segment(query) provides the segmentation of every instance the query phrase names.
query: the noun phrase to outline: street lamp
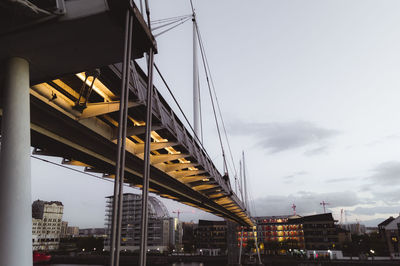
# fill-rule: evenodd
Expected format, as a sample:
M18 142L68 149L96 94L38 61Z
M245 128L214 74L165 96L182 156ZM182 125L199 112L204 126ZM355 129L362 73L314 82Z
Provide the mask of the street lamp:
M370 251L372 255L372 260L374 260L374 255L375 251L371 249Z

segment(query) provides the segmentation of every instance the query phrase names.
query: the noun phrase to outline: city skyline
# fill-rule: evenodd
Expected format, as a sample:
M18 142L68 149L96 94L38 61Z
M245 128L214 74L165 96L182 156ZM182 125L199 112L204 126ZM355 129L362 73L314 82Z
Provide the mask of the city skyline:
M398 111L400 56L399 48L400 40L396 27L400 22L396 12L400 6L397 1L388 1L383 5L373 1L303 1L299 3L291 1L255 1L250 6L238 1L221 1L217 3L206 1L195 1L197 15L229 135L236 164L243 149L246 153L247 166L256 215L269 215L290 214L292 202L296 204L299 214L323 213L319 202L325 201L331 204L328 208L338 220L342 208L348 210L348 221L358 218L364 223L369 220L382 221L391 215L399 214L400 206L395 180L400 176L399 146L400 128L395 122ZM65 197L72 207L69 215L85 224L104 212L105 196L112 194L112 184L50 166L36 160L32 162L33 199L58 200L54 195ZM157 39L159 50L156 61L187 115L191 118L191 24L187 23ZM177 1L172 4L156 0L151 2L152 18L158 19L191 13L188 1ZM215 163L222 169L216 134L211 122L204 124L205 146ZM203 121L212 121L212 110L204 97ZM171 105L172 101L157 76L155 84ZM169 211L180 208L192 211L191 207L185 207L168 200ZM60 183L47 187L55 193L46 192L46 185L55 179ZM196 210L196 216L215 217ZM202 94L206 95L206 83L201 81ZM73 191L74 184L84 186Z

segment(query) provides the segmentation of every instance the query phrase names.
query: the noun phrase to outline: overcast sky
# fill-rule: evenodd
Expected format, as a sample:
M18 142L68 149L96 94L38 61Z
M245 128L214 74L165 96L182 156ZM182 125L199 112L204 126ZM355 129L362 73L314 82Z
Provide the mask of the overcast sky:
M359 219L361 223L374 225L391 215L396 217L400 211L399 179L400 175L400 124L398 117L400 113L400 32L399 1L338 0L324 1L319 0L227 1L194 0L198 21L237 166L241 151L245 151L255 215L275 215L292 214L291 205L295 202L299 215L322 213L321 201L330 202L328 209L340 220L340 208L346 210L348 222ZM60 200L65 204L64 219L80 227L103 226L105 196L112 194L112 183L97 179L34 160L32 164L33 199ZM155 60L188 117L192 118L192 25L189 21L179 27L157 38L159 51ZM201 89L203 109L204 144L217 165L221 167L222 159L204 77L201 73ZM152 19L158 19L191 14L189 0L149 0ZM217 219L198 210L169 201L165 201L170 211L178 208L187 212L180 216L186 220L201 218ZM174 109L178 112L160 81L157 77L155 84Z

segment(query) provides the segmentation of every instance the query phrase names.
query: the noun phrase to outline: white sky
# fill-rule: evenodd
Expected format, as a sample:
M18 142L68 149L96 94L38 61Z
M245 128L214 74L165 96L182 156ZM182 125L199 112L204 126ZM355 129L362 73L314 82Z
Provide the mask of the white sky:
M234 155L236 165L243 149L246 154L248 174L251 184L251 196L255 202L255 215L270 215L291 214L290 207L294 202L300 215L322 212L319 202L326 200L336 219L340 219L340 208L347 210L347 219L352 222L357 218L363 223L374 225L391 215L397 215L400 211L399 179L400 175L400 126L398 122L400 90L400 32L399 1L338 0L324 1L319 0L227 1L194 0L198 21L207 53ZM32 164L33 188L33 199L62 200L65 206L65 220L82 227L103 226L105 201L104 197L112 193L112 184L34 160ZM159 51L155 60L186 113L188 117L192 118L192 24L188 22L157 38ZM217 165L221 167L221 156L204 77L201 82L205 139L205 146ZM158 19L191 14L189 0L149 0L152 19ZM170 211L179 208L188 212L181 215L185 220L213 217L167 200ZM174 109L178 112L158 78L155 84Z

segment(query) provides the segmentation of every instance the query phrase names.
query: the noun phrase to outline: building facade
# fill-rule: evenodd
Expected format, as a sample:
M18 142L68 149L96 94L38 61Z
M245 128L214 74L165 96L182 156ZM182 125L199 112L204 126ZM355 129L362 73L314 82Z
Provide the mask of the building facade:
M195 234L195 230L197 229L198 225L197 223L191 222L183 222L182 225L183 236L182 237L182 246L180 250L177 251L182 251L182 247L185 253L193 253L196 251Z
M227 226L226 221L217 221L199 220L197 227L194 231L195 244L197 253L204 255L222 255L226 254L227 248Z
M396 218L391 217L384 221L378 225L380 235L385 241L387 245L388 250L392 259L400 259L400 247L399 243L400 239L400 216Z
M61 230L60 237L63 238L67 237L68 223L67 221L62 221L61 226Z
M335 225L335 221L331 213L325 213L321 214L306 216L296 219L295 223L302 225L304 233L304 237L305 247L308 250L334 250L338 245L338 237L337 230Z
M148 249L157 252L161 252L172 251L179 242L181 238L179 235L179 223L177 219L169 217L168 211L162 202L155 197L149 196L148 233ZM139 250L140 246L141 228L141 195L130 193L125 193L123 196L123 210L121 236L121 250L132 251ZM105 241L105 249L110 250L111 221L112 217L112 213L113 197L107 197L106 208L105 226L107 237Z
M351 234L360 235L362 235L366 233L366 226L362 224L358 223L350 223L342 225L342 229L343 228L349 231L350 231Z
M79 229L79 237L94 237L96 238L101 237L106 238L106 229L104 228L86 228L84 229Z
M331 213L326 213L301 217L297 215L295 216L272 216L254 217L257 225L256 229L248 228L238 227L238 245L242 244L243 247L247 247L248 243L253 242L257 239L257 242L260 248L260 253L267 254L285 254L290 250L326 250L335 249L338 244L338 236L334 220Z
M79 237L79 227L75 226L68 226L67 229L67 236L70 237Z
M33 250L55 250L59 248L61 233L62 223L63 209L64 207L62 203L58 201L46 201L36 200L32 205L32 242Z
M261 217L252 217L255 219L257 226L254 230L250 228L238 228L238 246L241 242L243 247L246 247L250 241L255 241L256 237L260 248L260 252L264 254L269 254L282 253L282 250L285 250L289 248L294 249L304 249L304 235L302 225L294 222L295 219L300 218L300 216L263 216ZM243 236L242 233L242 229L243 229Z

